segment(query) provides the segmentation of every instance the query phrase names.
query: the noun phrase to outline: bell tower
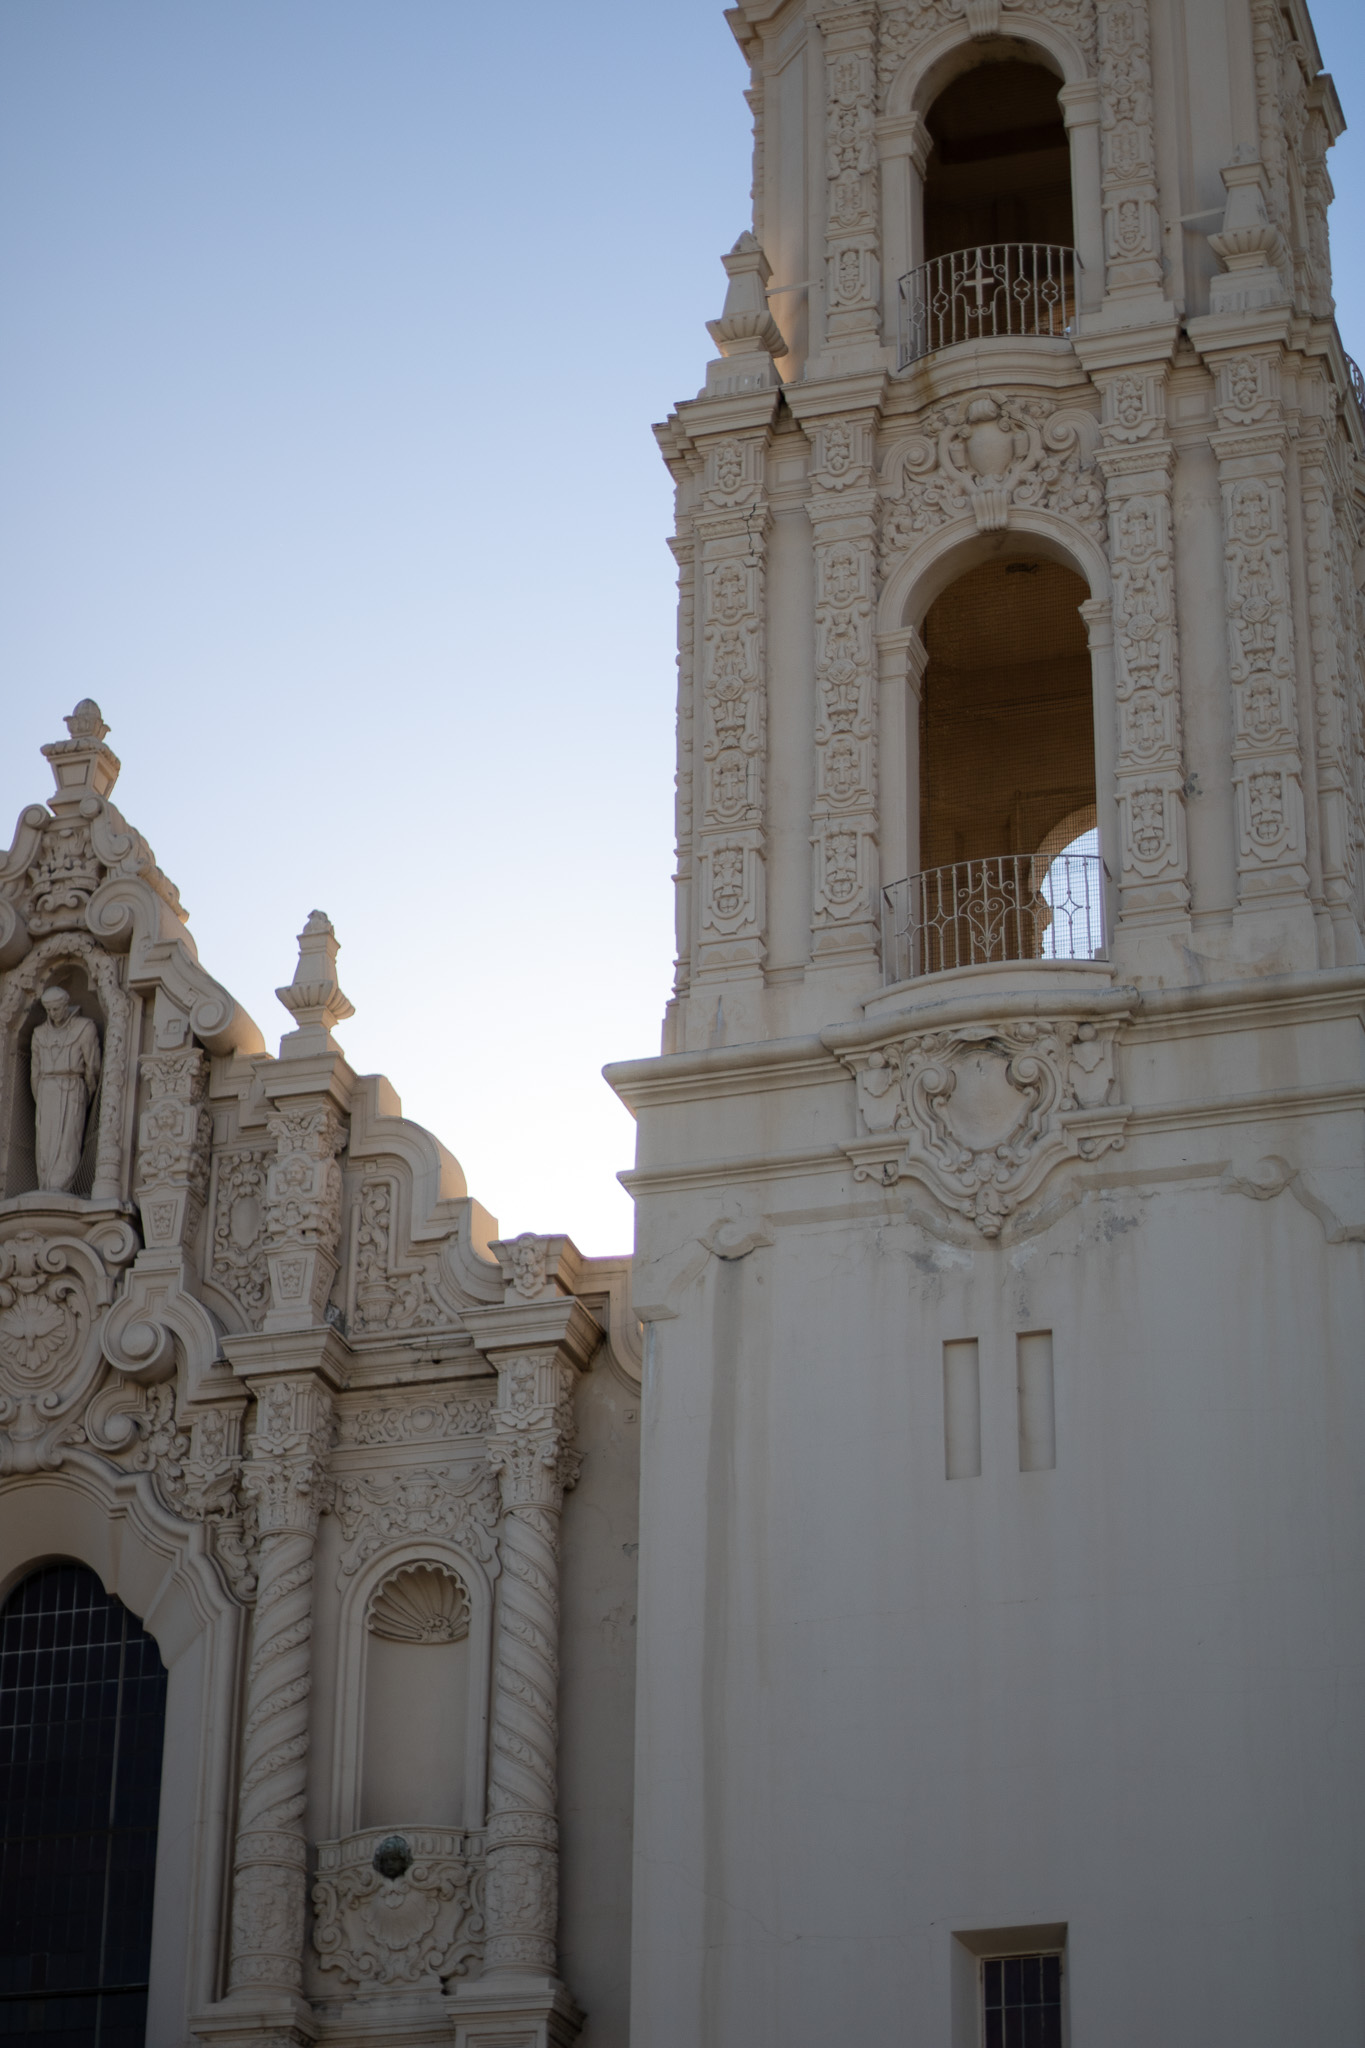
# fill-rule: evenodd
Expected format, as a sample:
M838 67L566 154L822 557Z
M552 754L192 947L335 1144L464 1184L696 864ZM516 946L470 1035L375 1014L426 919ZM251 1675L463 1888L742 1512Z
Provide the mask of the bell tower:
M636 1309L646 1324L633 1976L634 2036L654 2048L823 2048L830 2042L1275 2044L1360 2037L1360 1765L1365 1313L1365 387L1332 315L1326 156L1344 120L1300 0L743 0L726 15L751 66L755 215L732 249L703 388L656 431L678 492L677 970L659 1057L608 1070L638 1119Z

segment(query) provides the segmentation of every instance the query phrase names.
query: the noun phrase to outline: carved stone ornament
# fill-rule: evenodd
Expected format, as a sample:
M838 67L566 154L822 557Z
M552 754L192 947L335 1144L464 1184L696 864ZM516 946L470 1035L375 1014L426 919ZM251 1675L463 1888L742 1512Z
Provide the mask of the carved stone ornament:
M438 1441L471 1437L482 1438L489 1425L494 1396L491 1390L482 1393L453 1396L437 1400L424 1400L402 1406L372 1407L342 1412L340 1441L344 1445L374 1446L409 1442Z
M1056 1165L1068 1159L1090 1160L1123 1145L1126 1111L1108 1107L1114 1090L1114 1040L1118 1022L1021 1019L1005 1024L969 1024L899 1039L845 1058L856 1076L860 1125L873 1137L893 1137L903 1149L882 1149L865 1142L852 1149L856 1178L874 1178L889 1186L906 1174L920 1180L947 1210L970 1221L985 1237L997 1237L1007 1220Z
M359 1190L353 1213L352 1262L353 1288L349 1335L354 1338L421 1329L454 1322L456 1311L443 1305L435 1293L433 1272L425 1262L402 1267L396 1262L394 1241L397 1204L394 1183L386 1177L367 1177Z
M125 1192L124 1129L134 1002L122 985L116 961L94 939L80 933L62 931L42 939L7 977L0 1001L0 1044L7 1058L14 1056L17 1035L33 1005L53 987L69 989L73 968L92 991L105 1018L102 1049L94 1024L67 1011L56 1035L61 1042L41 1046L27 1078L43 1097L34 1101L37 1135L52 1192L69 1189L93 1126L95 1156L90 1198L96 1201L119 1201ZM10 1155L17 1089L9 1089L0 1102L0 1159ZM34 1033L35 1044L48 1027L44 1023ZM7 1193L27 1192L23 1187L10 1187Z
M462 1641L469 1635L470 1601L465 1583L451 1567L439 1562L404 1566L384 1580L370 1600L368 1619L369 1632L381 1639L409 1644L444 1644Z
M318 1846L317 1878L313 1888L314 1942L321 1970L335 1973L346 1986L391 1990L437 1990L448 1980L462 1976L483 1954L483 1870L477 1838L453 1831L421 1827L402 1830L373 1829Z
M270 1276L265 1254L264 1213L267 1168L274 1148L257 1146L226 1150L215 1155L211 1237L209 1246L207 1280L234 1300L249 1330L259 1331L270 1299Z
M889 7L882 13L878 50L878 76L883 108L895 78L914 48L934 31L956 22L964 25L971 36L1006 33L1022 34L1027 19L1046 20L1068 32L1088 57L1093 57L1096 39L1095 0L910 0L910 4Z
M495 1556L500 1503L497 1483L486 1469L461 1470L447 1466L401 1471L381 1476L369 1474L339 1483L335 1505L345 1547L339 1581L341 1585L384 1547L416 1534L449 1537L482 1563L489 1564Z
M103 1368L98 1326L101 1312L109 1303L118 1269L134 1256L137 1241L127 1223L111 1221L85 1236L73 1231L13 1226L0 1242L0 1461L6 1471L32 1470L56 1462L63 1425L94 1390Z
M909 550L944 524L971 516L980 532L998 531L1008 526L1013 510L1045 511L1061 517L1099 544L1105 531L1105 491L1093 458L1100 424L1082 409L1056 409L1042 400L1010 394L978 394L928 413L919 431L893 445L884 464L885 489L891 501L883 535L884 556L891 557Z

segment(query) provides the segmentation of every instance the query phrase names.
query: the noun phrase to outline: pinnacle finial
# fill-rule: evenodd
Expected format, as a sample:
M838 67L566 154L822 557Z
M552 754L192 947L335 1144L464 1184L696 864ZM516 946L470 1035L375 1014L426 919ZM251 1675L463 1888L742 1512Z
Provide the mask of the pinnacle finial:
M281 1040L281 1057L299 1057L318 1052L335 1052L339 1050L331 1036L331 1028L354 1014L354 1007L341 989L336 975L336 957L340 947L332 923L325 911L313 909L298 937L299 954L293 982L276 990L277 998L297 1020L297 1028Z
M92 698L87 697L80 700L64 721L71 739L86 744L103 740L110 729L103 719L99 704Z
M76 813L93 798L108 799L117 780L121 763L104 742L109 729L95 700L83 697L64 721L69 737L46 744L41 750L53 770L57 789L49 805L59 816Z

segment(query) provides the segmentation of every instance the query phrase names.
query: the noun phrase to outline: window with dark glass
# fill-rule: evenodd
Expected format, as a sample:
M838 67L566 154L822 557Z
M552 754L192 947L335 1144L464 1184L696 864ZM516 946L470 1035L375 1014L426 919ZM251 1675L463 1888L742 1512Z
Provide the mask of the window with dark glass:
M1062 1955L1053 1953L982 1959L981 1965L982 2005L984 2048L1062 2048Z
M145 2037L154 1876L167 1677L154 1641L88 1568L65 1561L43 1567L21 1582L0 1610L0 2041L72 2048L141 2048Z

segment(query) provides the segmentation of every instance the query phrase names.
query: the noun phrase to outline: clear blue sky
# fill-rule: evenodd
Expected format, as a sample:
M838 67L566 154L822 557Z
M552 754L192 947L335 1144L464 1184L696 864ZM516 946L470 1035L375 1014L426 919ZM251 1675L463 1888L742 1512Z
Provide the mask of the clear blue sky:
M717 0L602 0L489 9L451 0L0 0L0 829L50 785L37 749L82 694L99 699L125 767L117 798L183 891L203 958L275 1038L288 1022L271 991L292 973L296 933L315 904L333 914L356 1017L340 1034L357 1069L387 1071L412 1114L439 1131L506 1230L568 1228L591 1253L629 1247L630 1207L612 1175L632 1158L633 1126L598 1077L603 1060L654 1051L671 958L673 595L668 482L647 430L699 382L725 283L717 259L748 220L745 73ZM1365 354L1365 6L1337 0L1314 10L1324 57L1361 126L1334 154L1337 287L1346 346Z

